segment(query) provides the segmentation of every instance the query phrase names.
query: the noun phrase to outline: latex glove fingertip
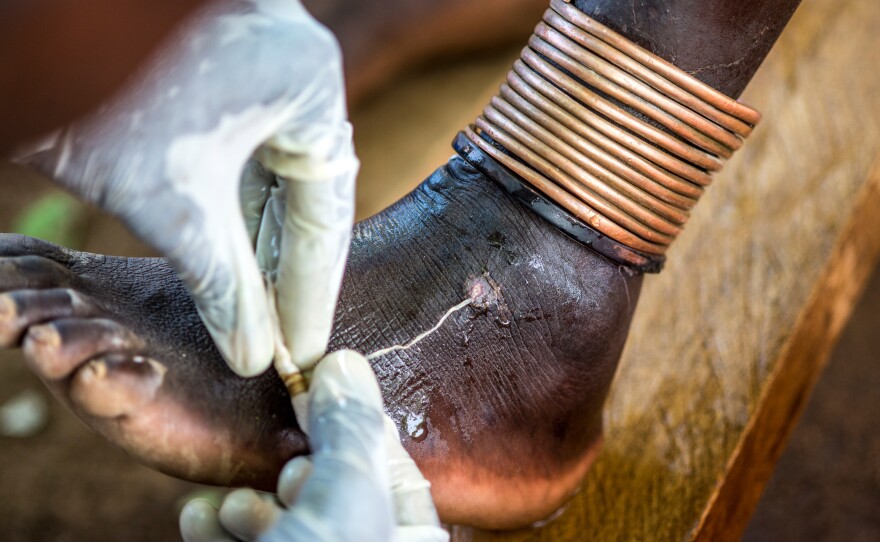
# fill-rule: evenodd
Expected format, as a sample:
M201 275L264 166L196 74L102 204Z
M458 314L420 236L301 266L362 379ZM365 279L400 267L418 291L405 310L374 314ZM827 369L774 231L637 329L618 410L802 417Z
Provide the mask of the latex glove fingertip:
M218 511L211 503L203 499L194 499L186 504L181 512L179 520L179 528L184 542L235 542L235 538L223 528L219 520Z
M227 495L219 512L219 519L222 526L237 537L244 540L253 540L274 525L281 513L281 509L277 505L262 498L254 491L250 489L238 489Z
M293 459L286 464L279 475L278 488L278 494L281 501L284 505L289 507L293 506L302 489L303 486L314 469L314 465L309 458L302 456Z
M311 383L310 417L314 418L327 410L345 406L346 402L357 402L371 410L382 413L382 398L375 374L366 358L359 353L351 350L340 350L329 354L323 358L314 371Z
M448 542L450 539L450 534L439 526L421 526L407 526L397 527L395 542Z

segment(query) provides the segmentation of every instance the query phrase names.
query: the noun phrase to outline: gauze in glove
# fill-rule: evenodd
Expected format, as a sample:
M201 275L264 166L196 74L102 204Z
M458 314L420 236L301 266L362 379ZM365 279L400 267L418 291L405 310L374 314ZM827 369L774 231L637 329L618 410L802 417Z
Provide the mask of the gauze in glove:
M297 415L309 435L312 452L311 456L295 458L286 465L279 478L280 506L250 490L237 490L228 496L218 512L204 501L191 501L181 515L181 530L186 542L233 539L290 542L300 541L403 542L447 542L449 536L440 526L430 495L430 486L400 443L397 430L383 411L379 388L368 362L357 352L339 351L328 355L317 365L306 400L307 408L298 407Z
M76 194L121 218L133 231L167 257L189 287L204 322L230 367L241 375L256 375L270 366L274 344L264 286L254 255L255 228L274 173L284 174L290 183L327 186L349 199L358 165L351 146L351 128L347 121L339 48L333 36L315 21L296 0L238 0L211 4L188 21L118 96L94 114L66 128L19 154L18 161L34 166ZM312 288L325 294L321 307L334 304L341 274L331 265L333 272L322 274ZM245 173L242 187L242 173L249 158L258 150L283 171L264 174ZM290 240L280 237L278 269L284 281L285 255L304 251L283 249ZM335 214L347 223L333 225L334 232L351 230L351 203L342 203L349 211ZM301 286L278 287L296 297ZM308 209L309 194L297 200ZM296 213L287 213L291 221L297 220ZM298 198L299 189L288 192ZM248 224L242 218L243 203Z

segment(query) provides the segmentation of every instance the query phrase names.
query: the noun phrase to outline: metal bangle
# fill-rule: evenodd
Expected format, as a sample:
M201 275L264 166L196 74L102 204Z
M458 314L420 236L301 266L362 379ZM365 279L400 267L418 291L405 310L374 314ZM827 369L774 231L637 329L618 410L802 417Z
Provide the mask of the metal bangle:
M536 115L533 106L506 85L502 85L500 96L492 99L492 105L500 108L505 115L514 120L533 135L594 175L646 205L652 205L658 213L678 224L683 224L689 216L688 211L697 200L680 195L634 170L627 168L618 160L589 143L553 119Z
M644 66L714 107L753 126L757 125L761 118L760 113L747 105L727 96L658 56L630 41L624 36L613 31L562 0L551 0L551 8L576 26L624 53Z
M473 128L469 127L464 130L469 139L487 154L527 181L580 219L615 240L633 248L651 254L663 254L668 246L644 240L611 220L583 200L532 168L501 152L475 133ZM542 169L552 169L551 165L530 151L524 151L525 159L544 163ZM492 132L486 132L495 139L494 135L499 135L498 143L508 149L509 138L491 128ZM565 174L558 175L564 178Z
M678 234L681 230L671 224L667 226L663 221L653 222L656 217L654 213L677 225L683 224L688 218L688 212L666 203L609 171L567 144L560 138L554 136L520 112L503 98L495 97L484 111L483 116L501 126L512 136L535 151L543 154L556 153L567 161L553 160L568 173L616 206L622 209L657 231L672 235ZM496 115L506 118L513 122L499 122Z
M546 96L582 120L612 139L650 160L660 167L699 185L705 186L711 183L711 176L704 170L696 166L668 153L650 142L622 128L593 111L585 104L553 85L548 85L548 80L520 60L516 60L513 71L537 91ZM572 85L580 85L569 78ZM665 138L667 134L656 130ZM556 69L548 66L548 71Z
M671 99L617 67L611 62L601 58L545 23L540 23L535 30L535 35L580 63L585 69L595 72L596 87L649 117L669 129L708 151L728 159L742 144L742 140L739 136ZM623 56L618 51L614 56Z
M677 176L663 169L625 145L617 142L551 101L542 94L526 84L512 69L508 76L508 83L501 86L501 95L507 97L505 93L507 88L526 100L526 104L518 103L518 107L529 114L533 120L545 126L554 122L564 127L566 131L583 142L584 146L590 147L596 154L604 157L604 163L608 168L613 163L625 177L639 180L642 176L666 188L685 199L681 201L681 207L692 207L705 190L698 184Z
M484 153L506 167L577 218L609 238L647 256L661 257L681 230L713 173L737 150L760 117L756 111L728 97L607 28L561 0L554 0L498 92L464 136Z
M595 53L600 57L608 60L618 67L668 96L675 95L678 102L690 109L711 120L743 138L747 137L752 131L752 126L718 109L709 103L695 96L623 53L599 39L585 32L575 32L576 26L566 20L552 9L548 9L544 16L544 21L575 41L583 47Z

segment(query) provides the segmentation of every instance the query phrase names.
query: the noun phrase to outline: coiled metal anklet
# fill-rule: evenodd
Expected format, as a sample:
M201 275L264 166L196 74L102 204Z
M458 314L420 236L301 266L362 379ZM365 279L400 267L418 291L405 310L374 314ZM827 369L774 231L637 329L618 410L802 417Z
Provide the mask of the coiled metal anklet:
M723 94L601 24L562 0L553 0L499 92L464 134L470 142L545 196L601 234L632 249L633 253L660 260L688 219L691 210L725 159L738 149L760 119L759 112ZM635 263L634 259L624 256L624 263Z

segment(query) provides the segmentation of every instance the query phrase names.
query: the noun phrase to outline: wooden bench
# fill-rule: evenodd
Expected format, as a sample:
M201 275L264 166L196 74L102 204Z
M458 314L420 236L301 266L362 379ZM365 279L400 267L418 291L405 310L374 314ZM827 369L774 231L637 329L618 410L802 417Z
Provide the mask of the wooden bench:
M876 72L880 62L880 11L872 0L806 0L743 98L765 114L764 122L710 188L672 251L666 271L647 279L626 349L606 409L605 449L585 481L583 489L560 517L543 527L514 533L486 533L455 527L455 540L555 541L560 540L738 540L792 428L880 252L880 80ZM361 215L372 214L404 193L450 155L449 142L458 129L473 119L500 82L516 51L415 77L354 114L358 150L364 161L358 201Z

